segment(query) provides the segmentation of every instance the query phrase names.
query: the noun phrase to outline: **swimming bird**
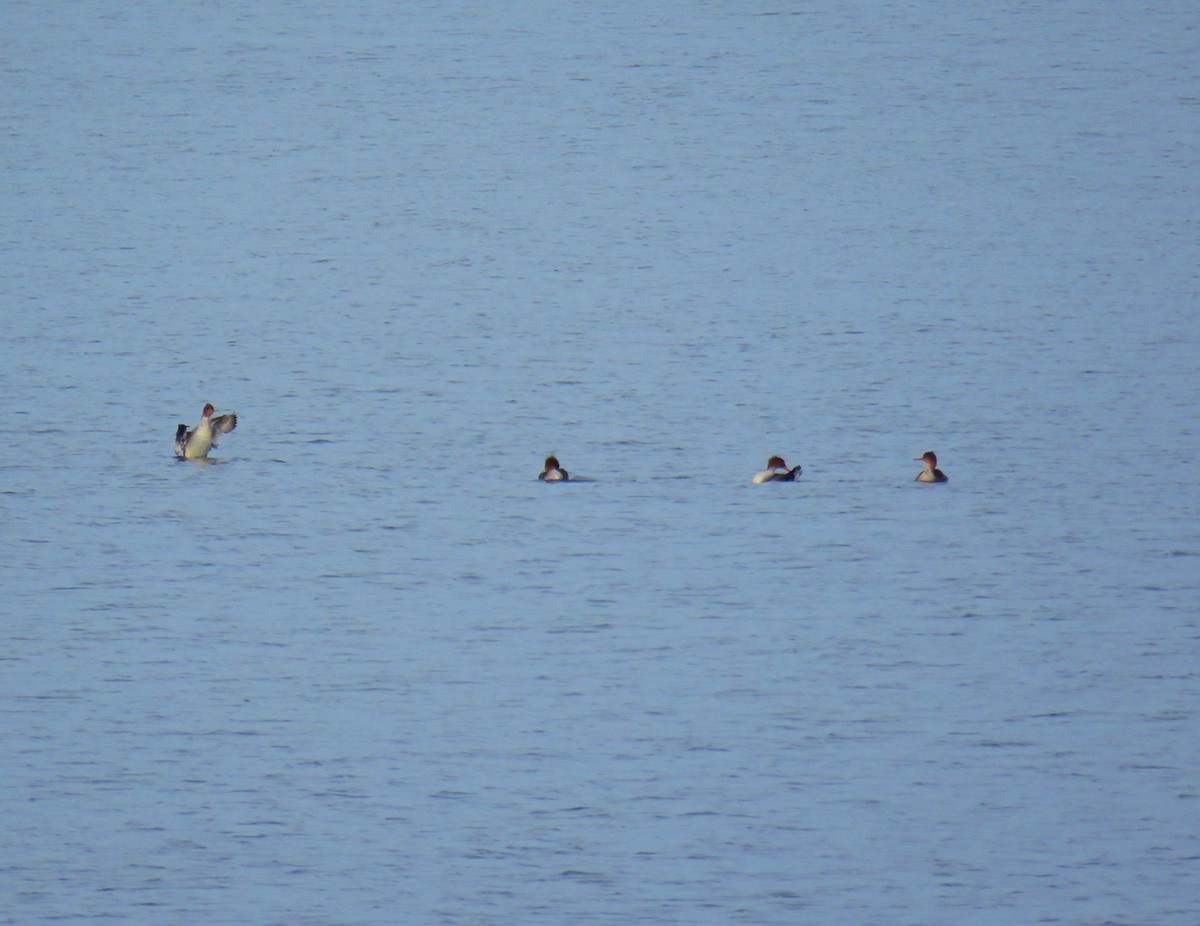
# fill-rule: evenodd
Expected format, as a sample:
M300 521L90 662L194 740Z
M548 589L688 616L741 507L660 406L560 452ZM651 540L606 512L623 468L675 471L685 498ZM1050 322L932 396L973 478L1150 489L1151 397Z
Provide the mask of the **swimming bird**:
M228 412L213 419L214 407L211 403L206 403L202 411L201 420L194 429L188 430L186 423L180 423L177 429L174 445L175 454L182 459L206 459L211 447L217 445L221 436L235 429L237 422L237 414Z
M544 481L569 481L569 475L567 471L561 467L557 458L553 455L546 458L543 472L539 474L538 479Z
M941 470L937 468L937 458L935 453L931 451L927 451L920 457L914 460L925 463L925 468L915 477L915 481L919 481L929 483L940 483L949 482L948 478Z
M783 458L778 456L771 456L767 463L767 469L756 474L752 480L753 484L760 484L765 482L782 481L794 481L802 471L802 467L798 465L789 469Z

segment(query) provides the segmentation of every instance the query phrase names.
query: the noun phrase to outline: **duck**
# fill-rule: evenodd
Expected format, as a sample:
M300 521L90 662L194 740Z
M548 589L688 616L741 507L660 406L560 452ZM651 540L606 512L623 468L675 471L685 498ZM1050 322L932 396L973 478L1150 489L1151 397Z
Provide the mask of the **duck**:
M944 472L937 468L937 459L936 454L932 451L927 451L920 457L915 459L915 461L924 462L925 466L923 470L915 476L915 481L930 483L944 483L949 481Z
M559 461L554 455L546 457L543 472L539 474L538 479L544 481L569 481L569 475L567 471L561 467Z
M206 403L203 408L200 422L190 431L185 423L180 423L177 428L174 445L175 454L181 459L193 460L206 458L211 448L217 445L221 436L235 429L237 424L237 414L227 413L216 417L212 417L216 410L211 403Z
M779 456L771 456L767 463L767 469L756 474L752 480L752 484L760 484L765 482L784 481L795 481L796 477L802 472L802 467L798 465L789 469L783 458Z

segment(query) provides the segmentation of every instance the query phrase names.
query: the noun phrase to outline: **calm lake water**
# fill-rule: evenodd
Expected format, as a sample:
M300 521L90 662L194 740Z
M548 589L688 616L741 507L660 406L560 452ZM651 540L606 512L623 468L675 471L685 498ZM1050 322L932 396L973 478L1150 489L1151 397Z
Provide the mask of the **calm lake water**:
M65 5L3 2L4 339L0 340L0 923L101 922L315 926L509 924L1099 924L1192 926L1200 921L1200 521L1197 510L1200 203L1200 11L1191 3L948 4L931 2L631 5L155 2L126 6L83 0ZM195 423L205 400L241 418L206 466L171 459L175 423ZM772 453L805 467L796 484L749 485ZM914 484L924 450L937 450L949 485ZM535 479L548 452L583 480L555 486Z

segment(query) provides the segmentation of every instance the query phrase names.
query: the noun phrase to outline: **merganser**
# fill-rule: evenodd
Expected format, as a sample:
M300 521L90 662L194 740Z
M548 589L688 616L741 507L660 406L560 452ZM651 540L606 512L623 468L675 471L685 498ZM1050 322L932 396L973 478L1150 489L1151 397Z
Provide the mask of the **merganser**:
M775 481L794 481L802 471L802 466L797 466L789 469L783 458L778 456L771 456L767 463L767 469L756 474L751 483L758 484Z
M915 477L915 481L919 481L929 483L940 483L949 482L948 478L941 470L937 468L937 458L935 453L931 451L926 451L922 457L915 458L915 461L923 461L926 467Z
M569 473L564 469L562 469L557 458L553 455L546 458L543 472L539 474L538 479L544 481L569 481Z
M217 445L221 436L235 429L237 422L237 414L229 413L213 418L214 406L209 403L204 406L201 419L194 429L188 430L186 423L180 423L177 429L174 445L175 454L182 459L202 459L207 457L211 447Z

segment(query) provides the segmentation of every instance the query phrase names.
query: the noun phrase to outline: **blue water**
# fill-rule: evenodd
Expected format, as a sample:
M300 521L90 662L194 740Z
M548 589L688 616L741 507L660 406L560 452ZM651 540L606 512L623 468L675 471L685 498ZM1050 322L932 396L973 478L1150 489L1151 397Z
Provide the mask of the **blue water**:
M1200 923L1200 559L1197 404L1200 11L1190 4L994 4L627 5L152 2L125 7L82 0L68 5L5 4L0 402L0 923L361 924L1178 924ZM172 460L172 435L208 401L241 417L207 466ZM797 484L749 485L771 454L805 466ZM548 452L583 480L550 486L535 479ZM924 450L936 450L949 485L914 484Z

